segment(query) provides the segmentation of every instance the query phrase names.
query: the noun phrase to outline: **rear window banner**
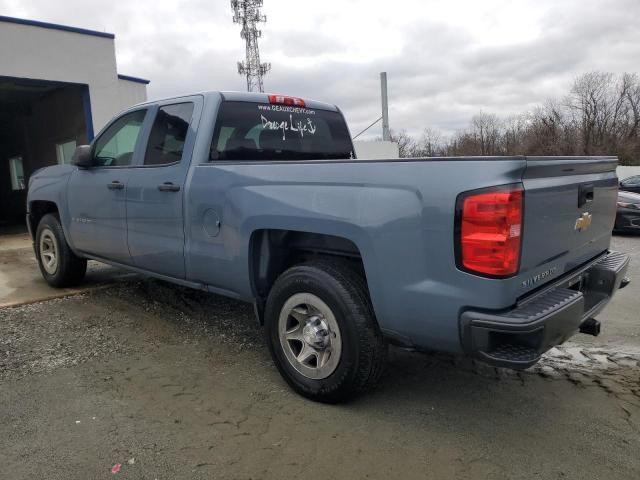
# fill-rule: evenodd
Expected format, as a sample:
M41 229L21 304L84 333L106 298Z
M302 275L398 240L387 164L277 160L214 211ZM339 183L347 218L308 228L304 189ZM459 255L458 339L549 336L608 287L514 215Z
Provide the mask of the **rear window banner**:
M303 138L306 132L309 135L314 135L317 129L312 120L308 117L304 120L298 119L294 120L292 114L289 115L289 121L270 120L261 114L260 116L262 127L263 129L272 130L282 130L282 140L285 141L286 139L287 132L293 132L297 134Z
M316 111L308 108L285 105L271 104L257 104L258 110L265 111L281 112L311 115L316 115Z

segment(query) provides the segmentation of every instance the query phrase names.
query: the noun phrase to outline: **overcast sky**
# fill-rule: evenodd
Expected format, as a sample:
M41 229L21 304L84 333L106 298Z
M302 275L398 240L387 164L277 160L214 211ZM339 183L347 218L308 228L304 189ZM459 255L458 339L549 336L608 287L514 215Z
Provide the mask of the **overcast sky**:
M379 117L379 71L388 71L391 128L418 134L425 126L448 131L466 126L471 116L481 110L505 116L525 111L548 98L565 94L576 75L593 69L613 72L640 71L640 0L350 0L265 0L263 11L268 17L260 44L262 59L271 63L272 71L265 77L265 90L336 103L342 108L354 134ZM231 8L226 0L0 0L0 14L72 25L116 34L118 72L150 79L149 99L204 90L242 90L246 84L236 70L236 62L244 57L244 44L239 35L239 26L232 23ZM380 128L373 127L370 135L380 135Z

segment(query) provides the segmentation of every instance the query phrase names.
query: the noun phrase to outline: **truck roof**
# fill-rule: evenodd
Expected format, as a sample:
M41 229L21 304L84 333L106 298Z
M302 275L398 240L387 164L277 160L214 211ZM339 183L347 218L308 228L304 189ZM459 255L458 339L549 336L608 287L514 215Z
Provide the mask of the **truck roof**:
M151 105L169 100L175 100L191 96L198 95L206 97L221 97L227 101L238 101L260 103L270 103L269 97L273 95L281 96L283 94L276 94L256 92L224 91L204 91L188 94L162 98L140 103L134 106ZM309 99L303 98L306 108L317 109L332 111L340 111L336 105Z

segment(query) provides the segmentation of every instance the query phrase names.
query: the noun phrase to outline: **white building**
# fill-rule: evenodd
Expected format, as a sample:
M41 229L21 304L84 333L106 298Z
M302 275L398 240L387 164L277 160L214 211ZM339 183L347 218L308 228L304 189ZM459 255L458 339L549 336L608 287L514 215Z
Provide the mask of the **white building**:
M399 147L396 142L388 141L354 141L354 146L357 158L363 160L399 158Z
M31 172L46 165L69 162L76 145L89 143L95 134L118 112L128 106L145 101L147 80L118 74L117 69L113 34L36 21L0 16L0 223L23 220L26 193L24 188Z

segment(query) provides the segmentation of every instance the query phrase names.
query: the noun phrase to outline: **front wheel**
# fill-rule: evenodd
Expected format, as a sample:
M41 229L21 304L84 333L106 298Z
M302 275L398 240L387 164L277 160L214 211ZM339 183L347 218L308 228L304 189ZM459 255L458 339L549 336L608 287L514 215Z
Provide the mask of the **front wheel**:
M311 262L290 268L277 279L268 297L265 313L265 326L268 346L277 367L284 378L294 390L312 400L329 403L341 402L375 384L381 373L386 355L386 346L375 318L364 279L344 262L324 260Z
M87 261L75 255L68 245L58 217L53 214L44 215L38 225L35 238L35 251L40 270L43 277L49 285L58 288L73 286L81 282L86 273Z

